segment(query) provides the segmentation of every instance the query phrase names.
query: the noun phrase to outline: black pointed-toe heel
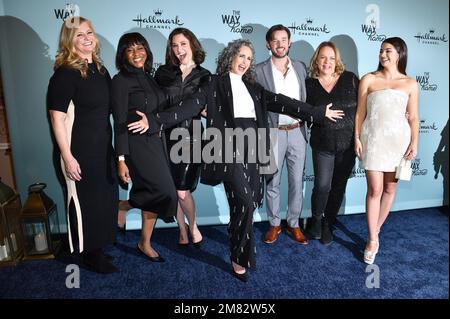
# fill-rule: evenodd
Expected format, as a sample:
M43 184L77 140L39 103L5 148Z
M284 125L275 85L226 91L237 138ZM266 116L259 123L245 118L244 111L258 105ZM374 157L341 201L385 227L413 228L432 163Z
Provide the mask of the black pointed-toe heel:
M203 237L202 240L198 241L200 242L193 243L194 247L197 248L201 248L201 247L203 243Z
M126 232L126 224L122 225L124 226L117 225L117 233L124 235Z
M178 246L181 248L188 248L189 246L189 227L186 223L185 226L187 234L188 242L186 243L182 243L178 242Z
M246 283L248 280L248 278L247 271L241 274L236 272L235 271L233 267L232 268L232 272L233 276L240 280L241 281Z
M159 253L157 257L153 257L149 256L142 251L142 250L139 246L139 244L137 244L137 250L152 262L165 262L165 260Z
M202 239L200 241L196 242L192 242L195 248L201 248L202 245L204 240L202 235ZM191 237L192 240L193 238L193 237L191 233L190 234L189 230L188 228L188 233ZM199 232L201 234L199 229L198 228L198 226L196 226Z

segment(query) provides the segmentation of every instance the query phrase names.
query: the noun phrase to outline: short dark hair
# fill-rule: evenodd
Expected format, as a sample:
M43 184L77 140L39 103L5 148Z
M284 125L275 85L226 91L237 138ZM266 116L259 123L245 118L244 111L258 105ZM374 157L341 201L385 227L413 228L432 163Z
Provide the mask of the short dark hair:
M192 31L186 28L181 28L181 27L173 30L170 34L167 42L166 53L166 64L180 65L178 58L175 56L171 47L172 45L172 41L175 36L179 34L183 34L189 41L190 46L193 54L193 59L196 65L199 65L204 62L205 56L205 52L202 46L197 38Z
M292 38L291 37L291 34L289 29L283 25L281 24L276 24L278 25L274 25L267 31L266 36L266 42L270 42L272 40L272 36L274 32L279 31L286 31L288 35L288 39Z
M153 55L148 43L146 39L139 33L135 32L131 33L127 33L123 34L119 40L115 59L116 67L119 71L124 72L131 72L134 68L129 64L125 53L128 48L134 45L141 45L145 48L147 55L147 59L145 63L144 68L147 72L151 72L153 63Z
M399 55L398 66L397 64L398 70L399 72L405 75L406 75L407 57L408 53L407 52L407 46L404 40L399 37L392 37L384 40L381 45L385 44L383 43L388 43L392 45L395 49ZM383 67L380 62L378 65L377 71L382 71Z

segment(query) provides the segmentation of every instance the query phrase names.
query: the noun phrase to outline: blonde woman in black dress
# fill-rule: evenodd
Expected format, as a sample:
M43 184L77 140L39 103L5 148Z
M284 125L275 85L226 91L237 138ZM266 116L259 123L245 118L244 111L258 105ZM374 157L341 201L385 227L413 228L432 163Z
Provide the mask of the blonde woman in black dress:
M54 67L55 71L49 82L47 101L52 127L61 155L61 161L67 186L67 195L68 233L71 252L80 252L84 262L90 269L100 273L112 273L118 270L104 253L103 248L115 241L118 192L110 119L110 75L98 57L99 43L91 22L83 17L73 17L64 22L60 31L59 50Z

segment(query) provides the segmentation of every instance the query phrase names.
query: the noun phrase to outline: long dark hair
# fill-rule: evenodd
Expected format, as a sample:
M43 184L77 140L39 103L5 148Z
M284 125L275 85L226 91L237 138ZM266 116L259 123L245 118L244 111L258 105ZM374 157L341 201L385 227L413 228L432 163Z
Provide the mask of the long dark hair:
M135 32L123 34L119 40L116 55L115 61L116 67L119 71L124 72L131 72L134 68L129 64L125 53L128 48L134 45L141 45L145 48L147 55L147 59L144 66L145 71L150 72L152 71L153 59L153 55L151 51L148 42L140 33Z
M403 39L402 39L398 37L392 37L384 40L381 45L385 44L383 43L388 43L392 45L395 49L399 55L399 58L397 67L399 72L405 75L406 75L407 57L407 46ZM377 71L382 71L383 67L380 62L378 65Z
M180 63L178 59L173 52L172 47L172 43L173 39L176 35L181 34L185 36L188 40L192 51L193 56L193 60L197 66L203 63L206 55L204 50L202 46L197 38L193 32L186 28L179 27L173 30L170 34L167 43L165 60L167 64L179 65Z

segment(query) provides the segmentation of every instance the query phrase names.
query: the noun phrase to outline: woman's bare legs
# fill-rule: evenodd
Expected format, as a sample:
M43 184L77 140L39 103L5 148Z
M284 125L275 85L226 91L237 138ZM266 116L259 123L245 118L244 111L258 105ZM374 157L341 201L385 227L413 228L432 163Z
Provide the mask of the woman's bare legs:
M119 200L118 209L118 222L117 220L118 227L123 228L125 227L126 221L126 215L127 213L132 207L127 200Z
M378 243L378 234L388 215L391 209L395 196L397 184L397 180L395 178L395 173L391 172L366 171L367 183L368 189L366 199L366 217L368 226L369 240L366 246L366 250L371 251L376 251Z
M183 211L180 205L180 201L178 201L177 209L177 213L176 217L179 229L179 244L182 245L186 245L189 243L188 232L188 228L185 222L185 216Z
M202 241L202 235L199 230L196 223L195 208L195 204L191 192L188 190L179 190L177 191L179 207L177 211L177 219L180 231L180 243L182 243L182 239L187 238L183 235L187 235L186 231L186 227L185 223L184 216L186 216L188 221L189 226L189 230L193 244L198 243Z
M366 171L367 184L366 207L366 217L368 228L369 237L366 246L366 250L371 252L376 251L376 245L378 238L378 222L380 218L380 212L381 200L383 192L383 172L375 171Z
M138 245L142 252L151 257L157 257L160 255L151 247L151 239L154 227L156 223L157 217L158 215L152 212L146 211L142 211L142 224L141 237Z
M380 212L378 222L378 233L388 216L390 212L392 205L394 201L397 187L397 181L395 178L395 172L385 172L384 175L384 183L383 192L381 200Z

